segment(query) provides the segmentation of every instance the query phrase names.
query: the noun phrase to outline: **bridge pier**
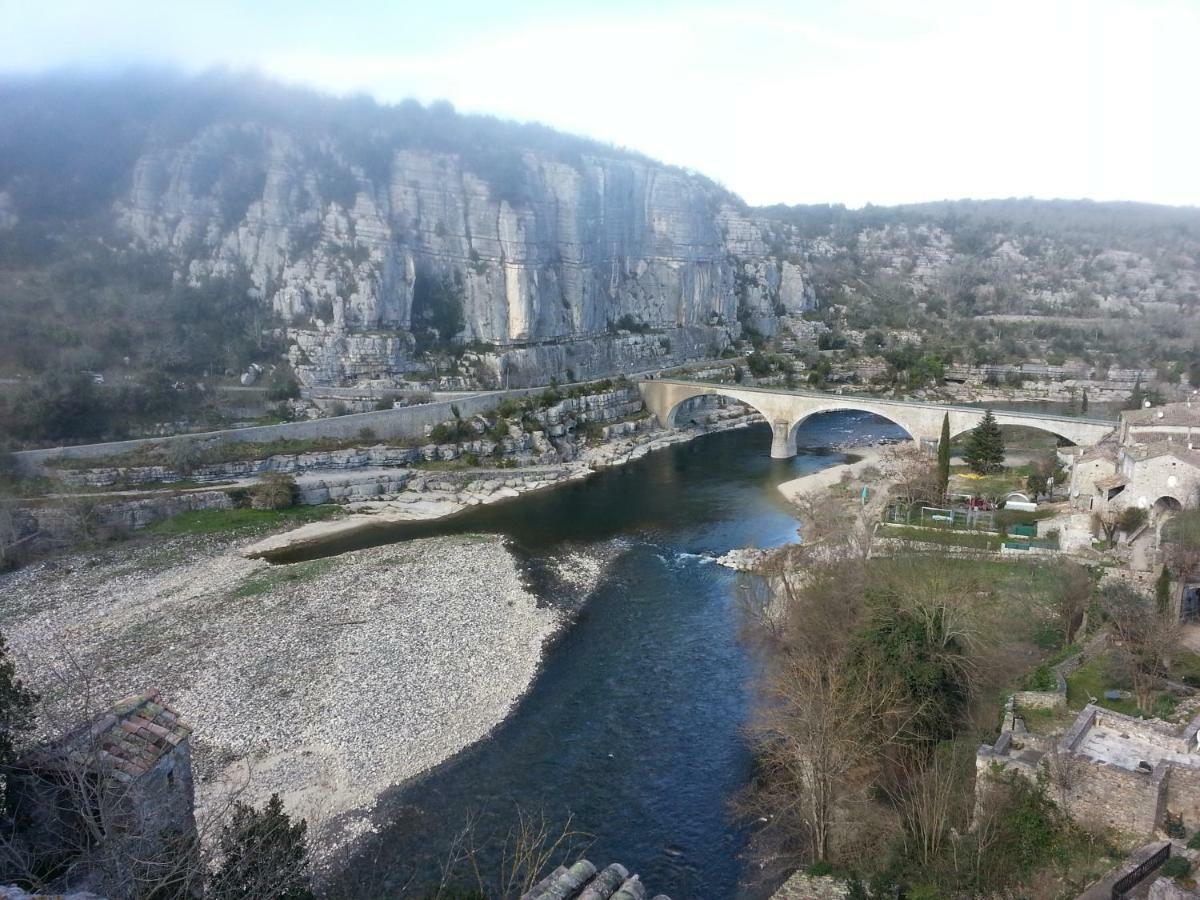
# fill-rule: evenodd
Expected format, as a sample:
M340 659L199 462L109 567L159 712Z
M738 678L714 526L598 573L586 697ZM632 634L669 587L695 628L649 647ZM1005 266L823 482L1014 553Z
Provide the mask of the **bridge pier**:
M772 423L772 433L771 458L776 459L787 459L798 455L795 441L795 435L792 423L785 420L777 420Z

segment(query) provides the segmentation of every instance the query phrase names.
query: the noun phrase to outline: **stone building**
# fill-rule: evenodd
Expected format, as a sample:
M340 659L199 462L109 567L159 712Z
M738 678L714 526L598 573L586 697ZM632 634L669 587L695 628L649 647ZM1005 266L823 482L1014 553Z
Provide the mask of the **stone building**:
M1123 412L1115 445L1108 442L1086 449L1079 448L1061 457L1071 468L1069 492L1073 508L1103 512L1137 506L1157 515L1200 505L1200 405L1187 402Z
M195 838L194 795L189 738L192 730L155 690L124 699L106 713L53 744L34 751L15 765L8 779L14 830L35 870L57 872L56 884L66 890L93 890L112 898L137 895L147 876L160 878L165 863L185 874Z
M1072 506L1076 509L1087 511L1093 509L1096 498L1098 481L1109 478L1115 474L1117 450L1115 446L1104 443L1096 446L1087 448L1079 447L1064 448L1059 451L1059 458L1070 468L1070 479L1068 493Z
M1081 711L1072 727L1058 741L1006 729L994 746L982 745L977 754L977 776L982 780L996 767L1034 780L1043 775L1050 785L1051 795L1076 822L1097 830L1110 828L1129 833L1150 834L1163 827L1167 815L1181 818L1188 833L1200 831L1200 716L1182 728L1157 720L1138 719L1089 704Z

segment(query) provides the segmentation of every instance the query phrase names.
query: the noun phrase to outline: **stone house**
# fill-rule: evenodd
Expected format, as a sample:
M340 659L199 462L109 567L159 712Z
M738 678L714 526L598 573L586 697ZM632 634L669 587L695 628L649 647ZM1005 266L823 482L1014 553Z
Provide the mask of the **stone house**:
M1115 447L1103 443L1094 447L1085 448L1079 447L1064 448L1059 451L1059 458L1070 468L1070 479L1068 487L1068 494L1072 508L1085 511L1091 510L1095 504L1096 486L1097 481L1107 478L1115 473L1117 452Z
M1122 413L1115 445L1107 441L1092 448L1078 448L1060 454L1060 459L1071 467L1069 494L1073 508L1083 511L1119 510L1132 506L1147 510L1154 515L1200 505L1200 404L1189 401Z
M1150 834L1163 827L1167 814L1180 817L1189 833L1200 830L1200 716L1182 728L1157 720L1138 719L1090 704L1081 711L1072 727L1058 740L1005 730L994 745L982 745L977 753L977 778L982 782L995 766L1034 780L1044 776L1050 788L1050 794L1074 820L1087 827L1101 830L1109 828L1133 834Z
M56 884L63 889L93 890L110 897L133 896L148 867L160 866L165 862L185 868L195 841L194 794L189 738L192 730L155 690L124 699L106 713L67 735L64 739L30 753L15 765L8 779L14 830L34 868L56 873Z
M1122 446L1118 454L1116 475L1124 481L1123 489L1118 488L1118 495L1124 494L1123 506L1134 506L1156 512L1195 508L1200 494L1200 452L1168 438L1149 444L1138 443Z

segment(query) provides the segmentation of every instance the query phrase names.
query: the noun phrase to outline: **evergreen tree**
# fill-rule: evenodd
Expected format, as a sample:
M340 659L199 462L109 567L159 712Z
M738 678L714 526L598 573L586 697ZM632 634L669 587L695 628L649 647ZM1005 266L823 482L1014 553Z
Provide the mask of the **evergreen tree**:
M35 706L40 698L16 676L14 662L9 658L4 637L0 633L0 770L14 762L17 754L20 736L33 730L35 718ZM0 775L0 809L4 808L6 800L5 781Z
M223 860L209 887L208 896L227 900L312 900L311 878L308 867L307 824L303 818L293 824L277 794L273 794L261 811L247 804L235 803L231 821L223 827L219 842Z
M1170 573L1164 564L1154 587L1158 610L1164 614L1169 608L1170 604Z
M1081 404L1080 408L1081 414L1087 414L1089 407L1089 402L1086 388L1082 393Z
M938 481L942 497L947 493L950 465L950 424L947 412L943 419L940 438L937 451L937 465Z
M1141 408L1146 398L1146 394L1141 384L1140 374L1135 381L1135 385L1129 399L1125 405L1125 409L1133 410Z
M969 434L964 447L963 458L972 471L978 474L989 474L1000 470L1003 466L1005 455L1004 441L1000 428L991 410L985 410L985 417Z

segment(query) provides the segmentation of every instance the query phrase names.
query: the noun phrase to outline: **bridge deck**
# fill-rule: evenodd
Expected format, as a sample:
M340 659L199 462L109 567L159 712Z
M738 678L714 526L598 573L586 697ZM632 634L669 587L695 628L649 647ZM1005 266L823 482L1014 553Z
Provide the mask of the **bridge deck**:
M988 407L976 407L911 400L899 400L867 394L840 394L822 391L765 387L679 379L656 379L645 383L671 384L690 387L710 387L718 390L750 392L831 400L851 400L856 399L882 405L912 408L933 409L973 414L977 414ZM998 416L1009 415L1051 421L1114 427L1119 424L1119 420L1084 417L1000 409L993 409L993 413Z

